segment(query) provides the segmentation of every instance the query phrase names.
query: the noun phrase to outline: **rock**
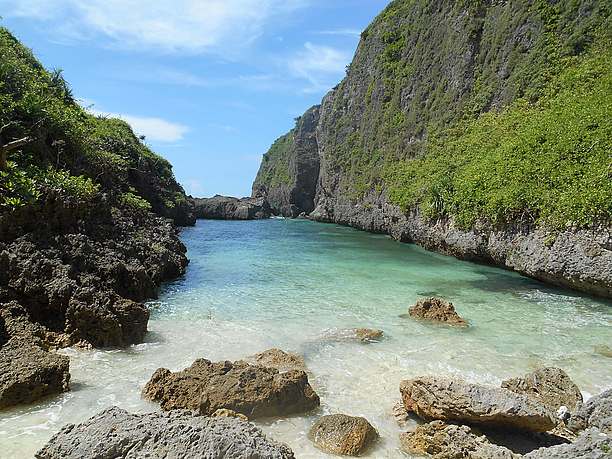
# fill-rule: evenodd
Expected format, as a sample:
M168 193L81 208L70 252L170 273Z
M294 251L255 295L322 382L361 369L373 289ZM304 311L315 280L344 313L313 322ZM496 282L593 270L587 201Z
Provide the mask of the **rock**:
M435 297L426 298L418 300L416 304L409 309L409 315L414 318L422 319L431 321L440 322L460 326L466 326L468 325L466 321L458 315L452 303L443 300Z
M308 382L306 372L297 370L280 373L277 369L249 364L245 362L223 362L215 363L199 358L188 368L182 371L173 373L166 369L158 369L143 390L143 397L150 400L160 402L163 410L182 409L198 410L202 415L210 415L219 409L229 409L245 415L250 419L280 416L306 412L319 406L319 398Z
M237 198L218 195L211 198L192 198L195 206L196 218L205 219L238 220L268 219L271 215L271 210L266 199L262 197L254 198Z
M198 458L215 459L234 458L255 459L259 458L284 459L294 459L292 451L286 446L270 440L254 425L232 418L208 418L196 416L190 412L181 410L168 413L131 414L117 407L110 407L79 425L70 424L62 428L36 455L36 459L76 459L87 458L108 459L122 458L129 459L149 458L154 459L185 459Z
M239 413L236 413L235 411L227 409L218 409L210 416L213 417L229 417L239 419L243 421L248 421L248 417L243 414Z
M370 423L363 417L353 417L342 414L322 416L313 426L309 433L309 437L317 447L326 452L334 454L352 456L357 456L363 453L378 437L378 433Z
M599 345L594 347L594 351L598 354L605 357L612 358L612 348L606 345Z
M538 401L548 408L551 412L557 412L562 407L566 407L570 413L574 411L578 405L583 401L581 392L577 386L564 371L558 368L550 367L545 367L529 373L522 377L514 378L503 381L501 387L519 394L523 394Z
M592 427L594 427L609 435L612 435L612 388L598 395L593 397L579 407L571 417L568 426L572 431L577 432Z
M395 419L399 427L404 428L409 424L410 419L410 415L404 406L403 401L400 400L395 403L392 408L391 413Z
M257 354L248 359L254 363L261 366L275 368L282 372L293 370L299 370L306 371L306 366L303 357L297 354L285 352L279 349L273 348Z
M454 422L485 425L491 427L496 427L539 432L544 432L556 427L556 418L545 407L536 401L524 395L516 394L505 389L493 388L472 384L459 380L437 377L420 377L403 381L400 385L400 390L405 408L426 420L441 420Z
M370 342L377 341L381 340L384 334L382 330L363 328L356 328L355 333L356 337L363 342Z
M476 459L511 459L520 457L507 448L493 444L483 435L479 435L468 426L462 425L447 424L441 421L435 421L418 426L415 431L401 434L400 439L401 449L409 454L430 456L436 459L459 459L463 458Z
M69 370L69 357L49 352L36 345L13 338L3 345L0 351L0 409L21 404L31 403L46 396L62 393L68 390L70 377Z
M612 438L596 429L589 429L582 433L577 440L569 444L559 445L546 448L540 448L525 455L523 459L609 459L612 455Z

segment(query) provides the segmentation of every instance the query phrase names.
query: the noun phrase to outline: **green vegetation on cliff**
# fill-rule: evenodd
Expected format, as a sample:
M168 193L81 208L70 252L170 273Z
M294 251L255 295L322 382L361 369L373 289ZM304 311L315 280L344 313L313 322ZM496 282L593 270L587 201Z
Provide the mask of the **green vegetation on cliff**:
M171 166L166 160L152 152L133 132L128 124L120 120L94 116L88 113L75 101L69 88L60 71L47 71L23 45L4 28L0 30L0 210L11 210L45 200L50 196L61 196L83 202L92 199L102 191L115 206L127 206L141 210L153 210L158 213L185 222L184 213L186 201L183 189L175 181Z
M256 179L256 183L264 183L271 187L278 187L282 185L291 185L291 179L289 169L289 156L291 147L293 143L294 129L275 141L267 153L263 156L262 163L260 170Z

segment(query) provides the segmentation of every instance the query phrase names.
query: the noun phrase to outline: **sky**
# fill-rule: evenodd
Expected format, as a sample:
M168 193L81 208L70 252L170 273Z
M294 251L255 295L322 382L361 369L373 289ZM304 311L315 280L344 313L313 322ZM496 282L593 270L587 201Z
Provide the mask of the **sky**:
M138 134L145 135L147 144L173 164L176 177L189 194L196 196L228 195L248 196L262 156L274 141L293 127L295 118L320 101L324 95L342 79L358 44L360 33L387 4L387 0L0 0L0 22L29 47L47 68L62 69L78 100L93 113L118 116L130 123Z

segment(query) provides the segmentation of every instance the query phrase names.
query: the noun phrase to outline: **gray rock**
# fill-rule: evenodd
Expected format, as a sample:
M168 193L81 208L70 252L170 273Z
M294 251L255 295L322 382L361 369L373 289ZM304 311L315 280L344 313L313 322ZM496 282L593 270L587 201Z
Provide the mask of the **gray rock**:
M271 216L271 210L266 199L262 197L254 198L239 198L217 195L211 198L192 198L197 218L204 219L237 220L243 220L266 219Z
M286 446L270 440L257 428L251 424L234 418L212 418L198 417L187 411L178 411L167 413L131 414L115 406L105 410L79 425L70 424L66 426L47 443L36 455L36 459L79 459L83 458L114 459L168 458L179 459L204 458L209 459L289 459L294 458L292 451Z
M523 395L516 394L505 389L494 388L468 383L460 380L436 377L420 377L403 381L400 385L400 390L405 408L408 412L413 412L425 420L439 420L488 426L537 432L544 432L556 427L556 418L543 405Z
M598 395L593 397L579 407L571 417L569 421L569 428L575 432L581 431L590 427L594 427L612 436L612 388Z
M577 386L564 371L558 368L550 367L544 367L536 370L521 377L509 379L502 382L502 387L513 392L526 395L538 401L548 408L550 411L555 412L562 406L567 407L572 413L583 400L581 392Z
M375 428L363 417L354 417L342 414L324 416L318 419L309 432L309 437L317 447L326 452L339 455L358 456L362 454L378 438L378 434Z
M484 435L480 435L467 426L461 425L446 424L441 421L434 421L429 423L418 426L414 432L408 432L400 435L400 442L402 450L409 454L424 455L430 456L436 459L515 459L521 457L507 448L493 444Z
M546 448L541 448L525 455L523 459L608 459L612 457L612 438L602 433L596 429L589 429L581 434L575 442L568 444L554 446Z

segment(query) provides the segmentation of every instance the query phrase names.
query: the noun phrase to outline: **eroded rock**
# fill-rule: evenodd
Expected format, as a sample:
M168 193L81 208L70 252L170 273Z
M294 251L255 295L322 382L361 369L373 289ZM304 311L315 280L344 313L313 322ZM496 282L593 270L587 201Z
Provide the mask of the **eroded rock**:
M239 198L217 195L210 198L192 198L195 206L196 217L204 219L241 220L265 219L270 217L272 212L266 199L262 197L252 198Z
M261 366L275 368L281 371L300 370L305 371L306 367L305 362L303 357L294 353L289 353L276 348L273 348L257 354L248 359L249 361Z
M521 377L509 379L502 382L502 387L516 393L523 394L540 402L551 411L556 412L563 406L567 407L572 413L583 400L581 392L577 386L563 370L553 367L544 367L536 370Z
M353 456L357 456L361 454L378 438L378 434L375 428L363 417L354 417L342 414L322 416L313 426L309 432L309 436L315 445L322 450L333 454Z
M579 407L571 417L569 421L569 427L572 431L577 432L592 427L596 428L609 435L612 435L612 388L598 395L593 397Z
M572 443L537 449L525 455L523 459L609 459L612 455L612 438L596 429L589 429L581 434L576 441Z
M426 376L403 381L400 385L400 390L405 408L426 420L441 420L454 422L486 425L490 427L498 427L539 432L545 432L556 426L556 418L542 404L524 395L514 393L505 389L487 387L449 378L431 377Z
M520 457L507 448L493 444L484 435L480 435L467 426L461 425L447 424L441 421L435 421L418 426L414 431L401 434L400 439L401 449L409 454L422 455L427 455L437 459L459 459L463 458L476 459L512 459Z
M131 414L115 406L105 410L79 425L70 424L66 426L47 443L36 455L36 459L79 459L83 458L114 459L118 458L133 459L141 458L162 459L170 458L179 459L205 458L210 459L240 458L247 459L291 459L295 457L289 447L269 439L254 425L232 418L209 418L196 416L190 412L181 410L167 413Z
M466 326L468 325L467 321L458 315L452 303L446 301L435 297L426 298L418 300L416 304L409 309L409 315L414 318L460 326Z
M204 359L198 359L187 369L174 373L166 369L158 369L143 389L143 397L150 400L160 402L163 410L188 409L199 411L202 415L210 415L219 409L229 409L245 415L250 419L280 416L306 412L319 406L319 398L308 382L308 377L304 371L296 370L280 373L277 369L250 364L241 361L233 363L229 361L214 363Z

